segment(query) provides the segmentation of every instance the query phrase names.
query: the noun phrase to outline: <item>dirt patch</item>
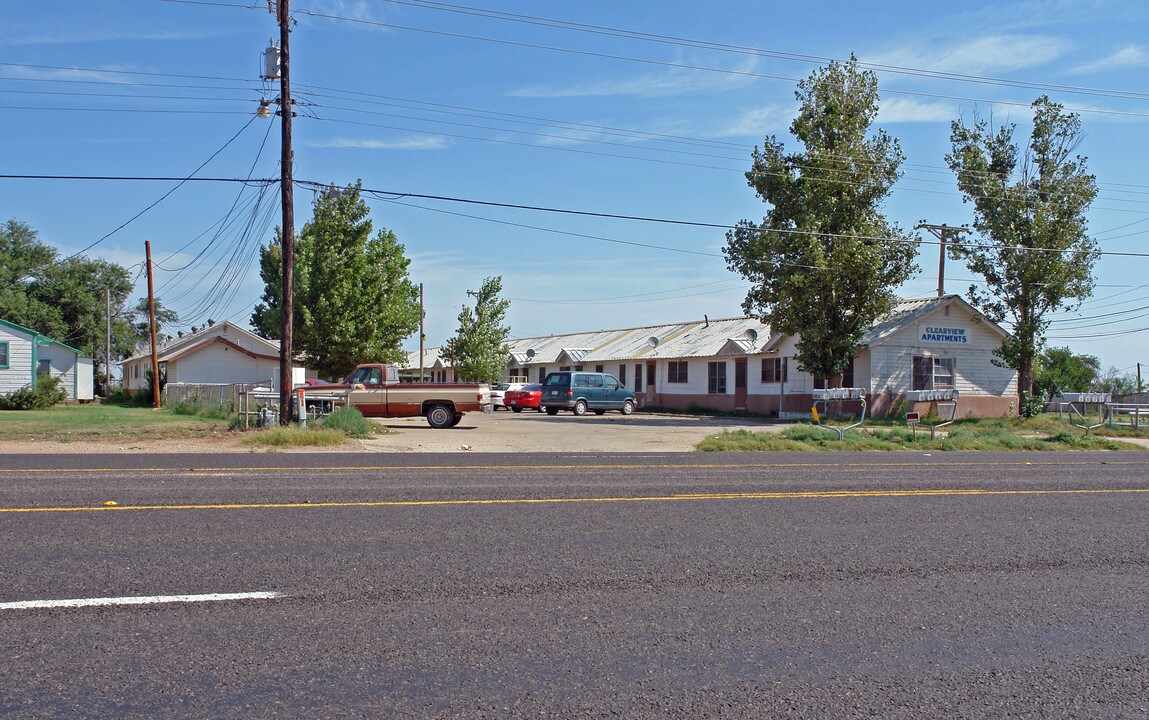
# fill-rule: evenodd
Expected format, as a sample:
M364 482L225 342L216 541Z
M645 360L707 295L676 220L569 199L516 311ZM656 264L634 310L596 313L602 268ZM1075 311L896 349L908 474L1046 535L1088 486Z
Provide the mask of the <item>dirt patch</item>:
M318 452L688 452L706 436L728 430L744 429L755 431L784 428L787 424L747 419L635 414L627 417L617 413L576 417L567 412L554 417L528 411L520 414L500 411L488 414L468 413L457 427L445 430L431 429L423 418L386 419L374 421L391 431L368 440L349 440L346 444L324 448L273 449L243 444L244 437L253 433L223 432L201 437L161 439L74 440L66 441L0 441L0 453L22 454L211 453Z

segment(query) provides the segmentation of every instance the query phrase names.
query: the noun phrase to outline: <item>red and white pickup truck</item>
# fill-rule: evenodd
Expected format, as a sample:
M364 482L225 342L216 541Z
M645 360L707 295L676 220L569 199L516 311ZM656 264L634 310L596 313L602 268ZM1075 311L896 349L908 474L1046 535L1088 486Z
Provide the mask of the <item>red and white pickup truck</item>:
M303 393L305 402L309 405L314 401L331 401L334 405L355 407L366 417L403 417L424 416L431 428L449 428L458 424L466 412L478 411L491 412L490 387L484 383L400 383L396 367L386 364L364 364L358 366L342 383L306 386L295 390Z

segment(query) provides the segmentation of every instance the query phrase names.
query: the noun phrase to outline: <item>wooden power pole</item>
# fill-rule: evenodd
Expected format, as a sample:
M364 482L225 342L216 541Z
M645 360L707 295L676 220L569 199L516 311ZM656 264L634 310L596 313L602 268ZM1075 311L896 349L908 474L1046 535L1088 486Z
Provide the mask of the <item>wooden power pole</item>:
M146 261L148 292L148 305L150 332L153 400L153 407L157 409L161 407L160 380L156 337L155 306L150 241L145 241Z
M949 233L969 232L969 228L959 227L952 227L944 224L938 225L921 223L914 228L917 229L925 229L939 239L940 244L937 297L944 297L944 286L946 250L948 232Z
M293 416L292 398L293 340L293 304L294 225L293 202L292 102L290 92L289 34L290 30L289 0L277 0L277 20L280 32L280 83L279 114L281 118L281 194L282 216L282 281L279 386L279 420L281 425L289 425Z

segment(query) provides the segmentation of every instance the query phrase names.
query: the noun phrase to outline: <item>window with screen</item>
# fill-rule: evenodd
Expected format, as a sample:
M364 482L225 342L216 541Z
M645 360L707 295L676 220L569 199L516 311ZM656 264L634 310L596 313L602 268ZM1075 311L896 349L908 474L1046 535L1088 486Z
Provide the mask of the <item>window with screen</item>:
M914 356L913 361L913 390L949 389L955 387L955 359L926 356Z
M708 365L708 394L726 394L726 362L710 362Z
M667 382L672 383L688 383L688 363L685 361L671 361L668 363Z

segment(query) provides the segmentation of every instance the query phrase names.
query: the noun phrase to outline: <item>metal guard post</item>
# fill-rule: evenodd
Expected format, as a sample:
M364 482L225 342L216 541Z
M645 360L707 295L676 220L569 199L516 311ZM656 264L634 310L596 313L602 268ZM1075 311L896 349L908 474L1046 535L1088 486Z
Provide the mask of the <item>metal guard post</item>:
M825 411L827 401L854 400L861 401L861 411L858 421L845 427L832 426L824 424L815 412L815 422L817 426L836 431L839 441L844 441L844 432L864 424L867 407L867 403L865 398L866 388L830 388L813 390L813 398L816 409L820 402Z
M1087 437L1091 434L1091 430L1103 426L1105 422L1106 407L1111 401L1111 393L1063 393L1061 402L1069 404L1070 423L1074 426L1084 429ZM1085 417L1089 405L1096 405L1098 413L1098 422L1093 424ZM1080 424L1075 421L1075 416L1081 420ZM1081 405L1081 410L1078 409L1077 405Z
M946 388L946 389L911 391L905 394L910 402L932 402L937 405L939 417L944 406L950 410L949 419L935 424L918 423L929 428L931 433L931 440L935 440L937 429L953 423L956 419L959 393L956 388Z

